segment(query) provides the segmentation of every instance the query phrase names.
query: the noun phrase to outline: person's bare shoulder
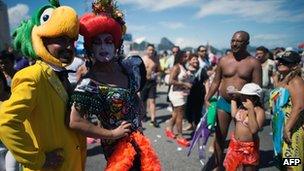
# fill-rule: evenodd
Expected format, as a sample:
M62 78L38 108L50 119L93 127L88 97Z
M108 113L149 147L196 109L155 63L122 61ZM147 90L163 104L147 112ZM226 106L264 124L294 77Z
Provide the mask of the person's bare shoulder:
M255 106L257 107L254 107L255 112L259 112L263 114L265 113L265 112L264 108L260 106Z
M253 66L260 66L261 64L258 60L257 58L256 60L256 58L252 56L248 56L247 59L251 62L249 63Z
M143 59L141 60L144 60L148 58L148 56L147 55L143 55L141 58Z
M289 84L291 88L299 89L303 89L304 87L304 80L300 77L295 77L295 78L291 80Z
M145 65L147 65L149 63L149 59L148 56L145 55L141 57Z
M218 62L218 66L220 66L226 63L227 61L232 59L231 56L227 55L226 55L222 57L221 57Z

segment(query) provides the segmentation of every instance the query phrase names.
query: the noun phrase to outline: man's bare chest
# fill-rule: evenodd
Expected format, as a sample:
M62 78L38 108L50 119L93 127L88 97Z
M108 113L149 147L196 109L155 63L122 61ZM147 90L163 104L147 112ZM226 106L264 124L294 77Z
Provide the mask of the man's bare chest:
M145 61L144 61L146 69L151 71L154 70L155 70L156 66L157 66L155 62L153 60L149 59Z
M245 62L241 61L243 62L230 62L223 66L222 67L222 75L225 77L239 77L243 79L247 79L252 77L253 67L249 62L243 61Z

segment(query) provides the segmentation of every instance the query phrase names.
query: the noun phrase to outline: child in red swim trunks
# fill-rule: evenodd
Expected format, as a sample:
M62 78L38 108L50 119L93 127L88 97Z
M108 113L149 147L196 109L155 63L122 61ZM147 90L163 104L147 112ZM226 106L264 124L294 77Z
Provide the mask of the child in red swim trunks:
M262 94L262 89L257 84L249 83L244 85L241 91L237 91L231 92L235 98L231 102L231 114L235 122L235 130L231 137L230 143L228 149L224 162L224 166L226 170L230 171L234 171L238 169L247 170L256 170L256 167L259 163L259 144L258 131L262 128L265 118L265 113L260 102L260 98Z

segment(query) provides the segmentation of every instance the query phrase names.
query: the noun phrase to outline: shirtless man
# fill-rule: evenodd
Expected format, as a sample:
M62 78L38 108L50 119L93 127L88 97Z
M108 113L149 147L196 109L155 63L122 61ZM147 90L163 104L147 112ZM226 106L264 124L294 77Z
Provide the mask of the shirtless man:
M244 31L236 31L231 40L231 49L232 53L222 58L219 62L216 71L215 77L212 83L209 91L205 98L206 106L209 106L209 100L219 89L219 96L217 104L217 123L215 141L214 145L215 153L214 151L215 158L216 170L224 170L223 163L224 157L223 153L225 145L225 141L231 120L231 110L230 102L232 97L227 93L227 89L235 89L240 90L244 84L253 82L261 86L262 76L262 71L261 66L258 60L253 57L248 53L246 49L250 38L248 33Z
M143 58L147 73L146 77L147 79L146 83L141 92L141 97L145 105L149 107L151 118L151 124L155 127L159 127L159 125L155 119L156 113L155 105L157 80L158 73L160 70L160 66L158 58L157 59L155 48L153 44L149 44L146 50L146 54Z

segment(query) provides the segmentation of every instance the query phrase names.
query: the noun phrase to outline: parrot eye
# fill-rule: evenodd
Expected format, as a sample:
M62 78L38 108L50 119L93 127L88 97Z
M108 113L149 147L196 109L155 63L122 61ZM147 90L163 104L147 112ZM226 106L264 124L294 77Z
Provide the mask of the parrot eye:
M44 10L40 18L40 23L41 25L47 22L51 17L54 9L52 8L48 8Z

